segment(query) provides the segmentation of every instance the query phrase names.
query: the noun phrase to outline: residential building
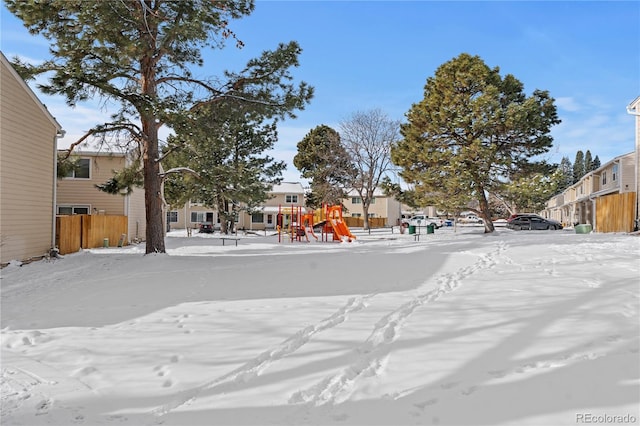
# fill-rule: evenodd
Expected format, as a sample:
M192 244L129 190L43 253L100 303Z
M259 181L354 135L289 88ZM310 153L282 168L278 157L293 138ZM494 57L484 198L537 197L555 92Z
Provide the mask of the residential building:
M615 158L595 170L588 173L577 182L559 194L553 197L547 202L546 207L541 213L545 217L561 221L565 226L577 224L590 224L597 232L630 232L634 226L635 202L636 192L635 185L635 151Z
M373 197L369 206L368 213L369 218L380 218L385 219L385 226L397 226L402 215L407 213L407 206L403 206L393 197L388 196L379 188L374 189ZM346 217L363 218L364 212L362 206L362 199L356 190L352 190L347 193L347 198L343 199L343 204L346 210L343 215Z
M168 230L177 229L198 229L199 225L204 222L211 222L214 226L215 229L220 229L220 220L218 215L216 209L205 205L205 203L188 201L182 208L173 208L168 210L166 216Z
M640 96L638 96L627 108L628 113L635 116L635 184L636 192L635 215L634 231L638 231L640 228L640 198L638 192L640 192Z
M269 197L261 206L248 210L243 207L236 219L236 228L242 230L267 230L276 228L278 212L283 214L285 224L290 222L292 209L305 211L305 190L300 182L283 182L274 186L269 193ZM170 229L183 229L188 228L197 229L201 222L212 222L216 230L220 228L220 220L216 209L198 202L187 202L183 208L167 211L167 218Z
M0 263L4 265L12 260L25 261L45 255L55 246L55 191L57 138L65 135L61 126L19 75L4 55L0 51L0 137Z
M129 164L130 159L124 152L74 151L72 155L77 158L79 168L57 181L56 214L61 215L77 214L102 215L122 215L128 217L128 241L145 240L146 220L144 196L144 190L140 188L134 188L132 194L111 194L98 190L95 185L103 184L113 177L115 171L120 170Z
M282 214L285 225L291 221L295 221L294 217L298 211L302 213L306 212L305 203L305 190L300 182L284 182L275 185L269 193L269 198L265 201L263 205L250 211L244 210L239 216L237 225L239 229L252 230L264 230L275 229L278 223L278 214Z

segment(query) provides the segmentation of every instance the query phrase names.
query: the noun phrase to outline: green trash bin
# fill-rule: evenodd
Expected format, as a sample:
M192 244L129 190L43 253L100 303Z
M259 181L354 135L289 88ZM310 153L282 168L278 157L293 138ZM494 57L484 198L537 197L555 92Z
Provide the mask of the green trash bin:
M415 234L416 232L416 226L414 225L409 225L408 230L409 228L409 234Z
M435 225L433 224L428 224L426 228L427 230L427 234L433 234L435 229Z
M579 224L574 227L576 235L577 234L588 234L592 232L592 225L590 224Z

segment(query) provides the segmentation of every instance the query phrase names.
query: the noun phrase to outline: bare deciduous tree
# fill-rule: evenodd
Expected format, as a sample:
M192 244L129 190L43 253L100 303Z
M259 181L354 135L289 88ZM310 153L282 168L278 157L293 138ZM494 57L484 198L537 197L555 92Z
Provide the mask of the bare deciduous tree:
M342 142L356 169L356 174L350 186L359 196L362 202L365 229L369 229L369 208L374 198L374 193L386 172L390 171L391 165L390 152L392 144L398 141L399 137L400 121L391 119L386 113L379 109L375 109L367 111L355 113L340 123L340 133Z

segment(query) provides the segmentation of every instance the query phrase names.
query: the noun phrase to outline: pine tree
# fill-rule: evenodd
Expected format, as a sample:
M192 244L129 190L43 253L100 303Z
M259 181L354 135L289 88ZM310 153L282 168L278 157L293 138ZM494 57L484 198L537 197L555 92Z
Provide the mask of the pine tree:
M250 14L254 8L253 0L214 2L207 0L157 1L127 0L81 1L59 0L36 2L17 0L5 0L7 9L21 20L31 33L41 35L52 41L51 58L34 67L19 61L16 65L27 77L52 72L49 82L40 86L45 93L63 95L71 107L94 96L118 104L120 109L112 113L112 122L96 125L70 148L91 137L103 137L116 134L129 151L132 145L141 156L147 222L146 231L146 253L165 252L163 221L162 180L158 131L162 125L175 126L186 113L229 98L260 104L281 105L281 116L292 116L295 109L304 108L314 90L303 82L295 86L288 69L297 66L301 50L297 43L282 44L274 51L265 53L258 59L251 60L241 73L224 72L224 78L196 79L189 67L203 65L201 49L207 47L222 48L227 40L236 40L236 46L243 46L229 26L230 21Z
M587 150L584 157L584 168L585 174L591 171L592 170L593 162L592 155L590 151L591 150Z
M601 167L601 162L598 156L599 155L596 155L592 163L592 167L591 171L596 170Z
M320 125L311 130L297 145L297 153L293 159L294 166L302 173L302 177L310 179L311 193L307 195L306 204L312 208L318 208L325 204L341 204L345 194L345 188L351 181L355 173L355 169L341 141L339 133L328 125Z
M558 185L558 191L561 192L563 191L573 184L573 167L571 162L568 157L564 156L561 161L560 165L558 166L561 176Z
M538 173L518 179L509 183L501 193L504 199L508 201L513 206L517 206L517 211L522 212L536 212L544 209L546 203L553 195L557 193L558 185L564 177L561 169L557 169L552 175Z
M579 150L576 154L575 160L573 166L573 183L577 183L585 174L584 155L583 151Z
M167 178L165 185L165 192L168 202L173 205L183 205L187 200L197 201L216 209L220 218L222 232L227 233L233 230L236 215L245 207L249 212L266 200L273 185L281 181L281 172L287 167L284 162L275 160L264 152L272 149L277 139L276 121L265 122L262 111L256 111L253 105L230 99L203 109L177 128L175 136L169 136L167 151L175 147L179 149L163 162L169 167L184 165L198 174L198 179L177 175Z
M463 54L438 67L434 77L428 77L424 92L424 99L412 107L407 114L408 123L401 127L402 139L392 149L392 162L402 168L401 175L404 181L413 186L423 205L434 204L446 211L459 211L474 200L480 207L476 210L485 220L485 233L494 231L487 195L501 189L514 174L523 170L534 173L539 164L530 158L548 152L552 144L551 127L559 122L554 101L546 91L535 90L530 98L525 95L522 83L512 75L500 76L498 68L490 68L477 56Z

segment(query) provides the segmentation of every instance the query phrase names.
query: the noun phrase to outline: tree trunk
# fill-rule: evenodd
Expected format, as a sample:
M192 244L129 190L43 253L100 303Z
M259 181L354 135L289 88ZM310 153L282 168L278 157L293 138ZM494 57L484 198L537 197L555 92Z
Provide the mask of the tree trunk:
M491 215L490 208L487 198L484 192L484 190L480 190L480 194L478 199L481 215L480 215L484 222L484 233L491 233L495 231L495 228L491 219Z
M146 254L153 253L166 253L165 247L163 223L162 180L160 173L158 138L158 131L159 125L156 121L155 115L144 101L139 107L138 111L140 114L144 140L143 166L145 197L146 223ZM147 97L154 100L157 96L157 84L155 70L155 62L149 55L141 60L141 92Z
M161 182L159 164L156 160L158 155L157 128L153 122L150 126L142 124L148 137L146 144L143 160L144 184L146 219L146 254L153 253L165 253L165 245L163 223L163 206L161 194Z
M368 212L369 208L369 204L363 203L363 220L364 218L363 226L364 230L369 230L369 217Z
M229 222L228 205L228 201L219 197L217 203L218 215L220 222L221 234L229 234Z

